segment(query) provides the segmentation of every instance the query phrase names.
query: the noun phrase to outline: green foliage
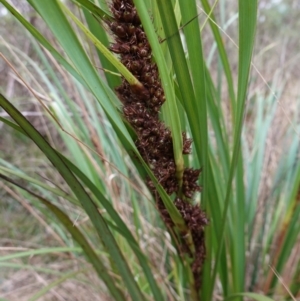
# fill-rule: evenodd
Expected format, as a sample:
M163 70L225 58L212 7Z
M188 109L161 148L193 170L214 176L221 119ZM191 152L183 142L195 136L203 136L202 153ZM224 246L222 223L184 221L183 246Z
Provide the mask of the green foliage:
M45 138L3 94L0 99L0 105L14 121L1 117L0 121L20 135L28 137L42 152L47 170L59 185L54 185L33 174L28 174L5 160L0 160L0 176L7 185L22 197L26 197L45 219L64 244L61 248L45 248L0 257L0 265L13 268L13 259L44 253L69 252L80 258L82 253L106 286L101 286L104 296L109 295L112 300L158 300L196 300L195 295L190 292L191 272L180 256L176 241L169 239L166 228L155 210L142 180L148 175L154 182L172 219L184 233L186 226L181 215L139 154L134 143L135 135L122 116L120 108L121 104L113 90L121 79L113 73L119 72L131 83L140 83L108 49L111 34L100 21L110 18L106 4L84 0L75 0L67 6L59 0L48 1L28 0L48 31L47 37L5 0L0 1L23 26L40 64L36 64L28 55L20 54L30 67L32 74L39 75L43 93L52 100L44 106L64 148L64 152L53 143L51 134ZM236 73L216 22L218 18L207 0L201 1L205 14L198 18L197 1L178 1L164 0L150 1L134 0L137 9L157 63L167 100L163 107L161 117L172 131L174 154L177 170L182 173L183 165L204 168L200 181L204 191L196 199L206 211L210 221L205 231L207 254L202 280L201 300L215 300L215 295L224 300L272 300L280 290L282 284L268 266L272 266L279 275L283 273L297 242L300 225L299 185L300 181L299 140L293 127L285 134L289 150L283 153L278 167L271 176L271 192L260 201L260 189L265 151L264 143L271 128L277 106L273 94L264 96L250 92L251 66L257 23L257 0L240 0L238 8L238 69ZM203 44L201 22L210 27L216 45L219 64L217 72L208 67L207 52ZM52 288L71 278L75 278L89 269L85 266L77 271L68 270L49 285L32 295L30 300L37 300ZM192 158L184 159L182 155L182 133L186 129L194 141ZM297 285L300 262L298 257L288 287L295 296L300 293ZM78 212L86 214L91 222L76 227L74 220ZM102 78L96 69L97 59L106 71ZM153 237L156 243L145 247L145 236ZM215 76L226 79L226 84L215 83ZM228 103L221 92L227 88ZM27 269L26 264L19 264L14 268ZM71 89L67 89L63 78L67 78ZM255 293L255 286L267 296ZM220 4L212 7L222 10L222 0ZM61 70L53 65L53 57ZM246 111L246 102L253 105ZM251 114L249 124L244 118ZM166 37L165 42L159 43L161 37Z

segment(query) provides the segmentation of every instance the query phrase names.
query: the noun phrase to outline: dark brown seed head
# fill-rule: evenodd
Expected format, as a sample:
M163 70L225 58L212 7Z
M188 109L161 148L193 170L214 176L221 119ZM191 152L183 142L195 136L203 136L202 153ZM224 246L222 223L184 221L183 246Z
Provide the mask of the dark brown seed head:
M131 89L133 92L133 93L137 95L140 100L146 100L150 98L150 94L148 90L146 89L144 85L133 85L132 84Z
M124 22L128 23L132 23L133 19L134 20L136 13L136 11L134 10L130 11L125 11L123 14L123 18Z
M145 58L149 56L150 54L147 48L140 48L139 50L138 48L138 52L140 56L140 57Z
M110 45L109 49L114 52L118 54L122 54L121 53L125 54L130 52L130 46L126 44L122 43L123 44L117 43L115 44Z

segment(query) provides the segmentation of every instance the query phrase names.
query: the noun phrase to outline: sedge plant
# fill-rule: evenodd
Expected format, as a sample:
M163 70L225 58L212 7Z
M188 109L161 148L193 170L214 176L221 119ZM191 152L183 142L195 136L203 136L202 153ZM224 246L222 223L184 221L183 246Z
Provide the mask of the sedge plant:
M112 300L240 300L246 297L256 300L270 300L281 284L273 270L267 269L268 254L272 254L271 264L278 273L282 272L297 241L299 206L297 195L300 178L299 165L296 161L298 148L295 141L288 155L290 169L285 170L291 186L282 181L282 167L275 176L272 191L263 205L269 223L267 228L256 229L258 202L259 176L252 170L261 168L264 151L261 141L269 130L275 108L270 94L268 118L264 118L265 104L257 100L257 127L264 130L254 138L255 145L262 146L253 151L246 142L247 127L243 128L257 18L257 0L238 1L238 71L234 76L214 13L217 3L211 7L208 1L165 1L115 0L107 3L85 0L74 0L68 7L65 2L56 0L47 1L27 0L53 36L55 43L48 39L7 1L0 0L26 30L33 46L47 72L47 76L36 63L24 55L25 59L42 78L45 95L50 91L49 103L42 101L38 93L23 81L32 95L41 102L50 119L59 132L68 152L60 151L53 141L44 138L39 132L5 96L1 94L0 105L12 119L0 118L6 125L33 142L50 162L63 181L65 188L44 182L1 160L1 179L23 196L32 199L33 204L54 225L59 220L61 248L48 249L43 252L67 252L84 255L102 281L101 292ZM216 86L203 49L201 24L211 27L228 93L228 110L224 109L223 99ZM77 272L69 272L30 297L35 300L60 283L87 271L83 269ZM299 293L298 285L299 259L292 273L289 294L285 294L286 299ZM156 246L144 247L141 232L153 236L158 244L166 247L166 251ZM74 91L67 91L60 81L57 70L64 75L69 73ZM74 219L78 211L85 213L91 222L85 226L77 226ZM150 247L164 257L162 268L155 259L152 263ZM1 262L35 253L30 251L3 257ZM274 205L274 198L286 215L282 218L279 210L269 208ZM118 174L118 181L105 179L112 171ZM95 63L97 58L104 72L101 77ZM199 17L197 5L202 5L205 16ZM273 242L279 246L275 253L270 251ZM19 50L12 51L22 57ZM260 280L264 284L256 289ZM155 230L150 223L157 223ZM201 194L193 194L201 188Z

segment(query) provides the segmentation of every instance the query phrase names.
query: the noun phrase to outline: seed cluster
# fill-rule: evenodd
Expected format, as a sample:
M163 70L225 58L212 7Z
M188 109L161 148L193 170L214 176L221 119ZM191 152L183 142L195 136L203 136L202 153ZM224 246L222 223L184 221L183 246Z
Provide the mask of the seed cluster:
M146 161L159 182L169 195L178 193L179 187L176 173L171 132L159 119L158 113L165 100L164 92L159 77L157 65L152 60L151 48L132 0L112 0L111 9L115 21L107 21L108 26L115 36L115 42L110 46L110 50L120 55L121 62L129 69L143 86L131 86L123 77L122 84L115 89L123 105L123 113L126 119L136 131L137 135L136 145L142 157ZM192 234L193 241L196 249L196 254L192 266L197 290L200 286L200 280L201 270L205 256L204 235L204 226L208 223L204 212L197 206L176 196L175 204L185 221ZM201 170L197 169L187 168L183 172L182 191L184 198L191 199L196 191L200 191L200 187L197 182ZM173 227L173 223L151 180L145 179L150 190L156 198L157 206L166 224ZM191 154L191 141L183 132L183 154Z

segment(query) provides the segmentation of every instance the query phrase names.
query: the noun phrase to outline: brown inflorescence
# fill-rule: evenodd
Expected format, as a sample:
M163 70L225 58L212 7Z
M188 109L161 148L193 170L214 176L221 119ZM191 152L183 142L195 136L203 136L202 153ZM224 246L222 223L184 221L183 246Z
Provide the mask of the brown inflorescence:
M115 38L115 42L110 47L111 51L118 54L122 63L130 70L142 85L130 85L123 77L122 84L115 89L123 105L123 115L137 133L136 145L142 157L148 164L158 181L169 195L176 193L175 205L181 214L192 235L195 251L194 260L191 267L194 275L196 288L199 289L201 282L201 271L205 257L204 227L208 222L205 214L198 205L193 205L187 200L192 198L195 192L201 190L197 182L201 171L200 169L187 168L184 170L181 190L183 197L178 197L179 185L176 176L176 167L174 159L172 138L170 130L159 119L158 112L165 101L165 97L159 76L157 65L153 62L151 48L132 0L112 0L111 9L115 21L106 21ZM166 224L170 227L174 226L170 216L157 192L153 183L150 179L146 179L146 183L155 197L158 209ZM192 141L183 132L183 154L190 154ZM187 249L183 241L182 252Z

